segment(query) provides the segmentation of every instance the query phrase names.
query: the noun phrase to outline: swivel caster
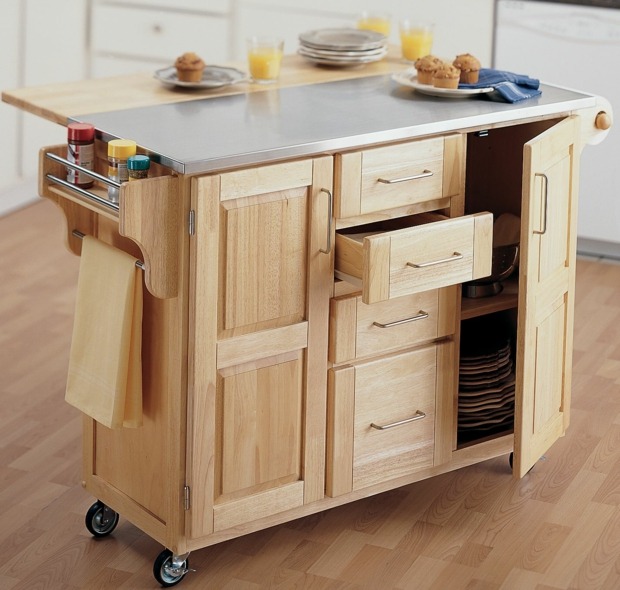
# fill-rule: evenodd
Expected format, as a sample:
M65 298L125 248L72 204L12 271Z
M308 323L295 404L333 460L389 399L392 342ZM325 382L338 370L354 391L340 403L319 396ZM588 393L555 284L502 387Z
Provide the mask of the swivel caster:
M85 525L89 532L95 537L104 537L110 534L116 527L119 521L119 514L98 500L88 510L85 517Z
M189 571L194 571L189 568L188 552L182 555L174 555L169 549L164 549L155 560L153 570L154 577L162 587L169 587L174 586L179 583Z

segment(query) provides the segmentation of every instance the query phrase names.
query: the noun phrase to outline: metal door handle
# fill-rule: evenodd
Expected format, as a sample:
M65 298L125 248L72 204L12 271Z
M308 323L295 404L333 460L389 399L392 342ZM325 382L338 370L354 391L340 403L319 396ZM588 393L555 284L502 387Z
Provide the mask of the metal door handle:
M548 178L546 174L542 173L535 173L535 176L541 177L543 180L543 188L544 208L543 227L542 231L540 230L534 230L533 233L535 234L542 235L546 233L547 229L547 223L548 201Z
M330 254L332 249L332 236L333 202L333 197L332 192L327 189L321 187L320 192L325 192L328 196L328 216L327 239L327 245L326 249L320 249L319 252L326 254Z
M407 318L383 324L375 321L373 325L379 328L388 328L408 323L419 320L425 319L429 317L428 313L422 310L420 310L417 315Z
M433 172L429 170L425 169L422 173L416 175L394 179L377 178L377 181L381 183L388 184L394 184L433 176Z
M415 268L425 268L462 259L463 255L460 253L455 251L452 256L439 260L422 263L417 263L407 262L406 265Z
M370 423L370 427L379 430L384 430L416 421L422 419L426 417L425 413L419 410L417 410L415 415L409 418L399 421L383 425L379 425L374 423Z

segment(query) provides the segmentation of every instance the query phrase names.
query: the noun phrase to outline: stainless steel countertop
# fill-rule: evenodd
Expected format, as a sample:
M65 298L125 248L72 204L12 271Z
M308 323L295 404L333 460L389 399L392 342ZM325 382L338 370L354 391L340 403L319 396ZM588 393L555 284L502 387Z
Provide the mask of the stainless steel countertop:
M492 101L487 98L454 99L425 96L394 82L389 75L371 77L279 89L103 113L76 115L70 120L90 122L101 132L104 139L121 138L133 139L157 161L181 173L209 172L234 167L348 149L367 144L405 139L455 130L490 125L564 112L595 105L595 98L591 95L542 84L542 96L513 104Z

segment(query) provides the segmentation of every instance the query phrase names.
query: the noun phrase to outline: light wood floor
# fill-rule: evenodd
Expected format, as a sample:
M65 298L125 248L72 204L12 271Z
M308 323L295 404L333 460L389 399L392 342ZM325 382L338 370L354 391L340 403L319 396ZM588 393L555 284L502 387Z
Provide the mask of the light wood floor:
M197 572L188 574L179 588L248 590L262 588L363 589L518 590L590 589L618 590L620 582L620 265L580 261L578 267L572 426L524 480L514 481L504 457L192 553L190 560ZM34 205L0 220L0 589L137 589L158 587L151 573L153 561L162 547L124 520L109 538L94 541L83 527L84 514L94 500L80 488L80 417L63 400L78 260L64 250L61 216L49 202Z

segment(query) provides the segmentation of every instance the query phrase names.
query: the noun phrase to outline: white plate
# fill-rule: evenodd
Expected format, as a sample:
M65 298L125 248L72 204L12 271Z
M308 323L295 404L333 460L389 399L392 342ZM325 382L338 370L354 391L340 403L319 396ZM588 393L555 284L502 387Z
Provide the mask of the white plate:
M378 55L387 55L387 47L382 47L375 49L358 51L334 50L318 49L303 45L299 45L299 53L312 57L342 59L361 59Z
M176 68L172 66L165 68L156 71L154 75L159 81L166 85L193 88L211 89L225 86L248 80L248 75L238 69L212 65L205 67L201 80L197 82L188 82L179 80L177 74Z
M324 29L308 31L299 35L299 40L301 44L311 47L321 49L344 50L360 50L375 49L386 45L386 38L383 34L373 31L350 28L340 28L338 29Z
M319 65L342 66L348 66L361 65L381 60L387 55L387 51L369 56L365 57L349 58L351 57L342 57L342 58L313 55L303 51L300 47L298 53L308 60Z
M467 88L448 89L444 88L439 88L426 84L422 84L417 81L417 75L414 74L415 70L408 70L404 72L393 74L392 79L401 85L415 89L417 92L431 96L447 98L469 98L477 95L489 93L493 91L493 87L477 88L473 89Z

